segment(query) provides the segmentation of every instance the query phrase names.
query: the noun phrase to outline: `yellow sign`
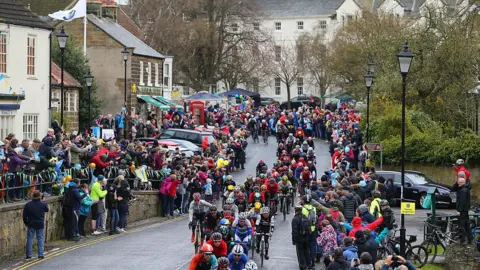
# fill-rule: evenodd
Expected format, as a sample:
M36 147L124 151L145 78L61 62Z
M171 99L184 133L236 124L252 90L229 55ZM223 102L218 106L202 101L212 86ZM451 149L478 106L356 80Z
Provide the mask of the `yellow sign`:
M415 203L413 202L402 202L401 205L401 214L412 215L416 214L415 213Z
M132 84L131 89L133 94L134 93L135 95L137 88L136 84Z

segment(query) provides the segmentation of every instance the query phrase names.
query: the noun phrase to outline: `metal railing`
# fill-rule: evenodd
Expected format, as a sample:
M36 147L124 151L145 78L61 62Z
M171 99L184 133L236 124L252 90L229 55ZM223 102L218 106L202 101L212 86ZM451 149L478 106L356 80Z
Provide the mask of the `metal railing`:
M47 170L39 172L28 172L8 173L0 174L0 203L12 203L19 202L30 199L34 190L38 190L47 196L56 195L62 195L67 188L62 181L63 177L68 175L74 178L78 178L81 183L92 184L93 169L83 168L79 170L75 169L69 169L58 172ZM140 181L132 170L128 169L112 166L105 169L104 175L108 183L113 183L118 175L124 174L131 188L135 190L142 190L149 189L158 190L165 177L162 171L146 170L147 177L151 185L148 185Z

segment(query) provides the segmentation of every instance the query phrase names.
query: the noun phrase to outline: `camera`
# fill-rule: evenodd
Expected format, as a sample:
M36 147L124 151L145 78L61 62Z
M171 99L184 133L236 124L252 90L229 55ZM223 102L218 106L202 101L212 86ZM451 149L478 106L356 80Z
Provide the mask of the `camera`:
M400 258L397 256L393 256L392 259L391 267L394 268L398 267L398 266L402 265Z

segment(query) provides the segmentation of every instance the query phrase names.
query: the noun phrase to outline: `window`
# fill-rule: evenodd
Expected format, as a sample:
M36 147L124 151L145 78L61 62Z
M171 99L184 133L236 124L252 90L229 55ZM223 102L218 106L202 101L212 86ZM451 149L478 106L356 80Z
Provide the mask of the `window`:
M352 16L354 15L347 15L347 22L352 21L354 17Z
M77 112L77 93L71 92L67 92L66 95L67 99L66 103L65 111L70 112Z
M23 117L23 139L28 139L31 141L36 138L38 138L38 114L24 114Z
M164 77L164 83L163 81L164 86L167 86L168 88L169 82L169 77Z
M144 73L143 68L144 68L143 61L140 61L140 67L139 84L143 86L144 84L144 77L143 79L144 74L143 71Z
M299 95L303 95L303 79L304 78L300 77L298 78L297 79L297 94Z
M238 30L238 24L237 23L233 23L231 26L233 32L237 32Z
M0 31L0 73L6 73L7 71L7 34L5 33L1 33Z
M71 110L71 93L67 92L69 93L66 93L67 99L65 106L66 105L65 111L70 112Z
M257 93L259 92L259 78L256 78L256 77L252 79L253 91Z
M184 86L183 88L182 86L183 92L183 94L186 95L190 95L190 88L188 86Z
M303 30L304 28L304 22L302 21L297 21L297 29L299 30Z
M259 23L253 23L253 29L258 31L259 29Z
M159 86L159 67L158 63L155 63L155 86Z
M28 36L27 41L27 75L35 76L35 40L36 38L33 36Z
M282 28L281 22L275 22L275 30L280 31Z
M341 17L342 22L342 26L346 25L345 24L345 17L343 14Z
M147 78L147 84L148 86L152 86L151 75L151 62L148 62Z
M281 95L281 79L279 78L275 78L275 95Z
M170 69L169 68L169 64L164 64L164 76L169 77L169 73Z
M279 62L280 60L281 62L281 46L277 45L275 47L275 61Z
M325 20L321 20L320 23L320 29L327 29L327 21Z

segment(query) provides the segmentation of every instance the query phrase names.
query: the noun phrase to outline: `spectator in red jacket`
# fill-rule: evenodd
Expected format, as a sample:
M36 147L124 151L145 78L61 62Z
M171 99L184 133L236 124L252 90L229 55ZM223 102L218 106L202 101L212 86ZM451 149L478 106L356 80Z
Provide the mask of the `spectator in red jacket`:
M462 159L458 159L454 165L453 163L453 168L456 172L457 179L459 178L458 174L460 173L458 172L464 172L467 180L471 179L470 178L471 173L465 168L464 164L464 160Z
M372 231L374 231L378 226L382 224L383 220L383 217L379 217L378 219L373 222L362 227L362 219L359 217L354 217L352 221L352 223L353 229L350 231L348 236L352 238L355 238L355 233L360 230L369 229Z
M111 165L111 162L107 162L108 157L107 154L103 154L105 155L95 155L90 161L96 165L94 173L94 175L99 176L97 175L103 174L103 169Z
M173 210L174 212L174 202L176 194L177 189L177 185L181 184L181 183L177 178L175 174L173 174L169 177L164 180L167 181L166 186L167 191L166 208L165 208L167 212L165 216L174 218Z

